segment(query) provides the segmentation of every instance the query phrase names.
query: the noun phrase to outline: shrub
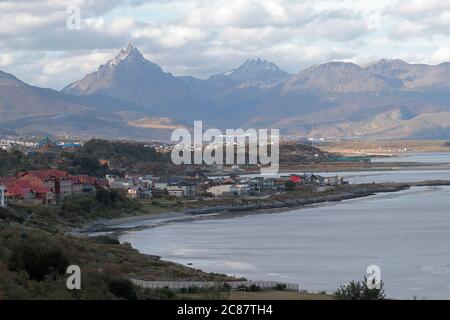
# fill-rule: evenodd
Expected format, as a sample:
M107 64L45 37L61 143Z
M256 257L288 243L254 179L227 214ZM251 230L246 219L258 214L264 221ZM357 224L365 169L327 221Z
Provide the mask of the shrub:
M2 219L8 221L12 221L20 223L23 223L25 220L24 216L16 213L8 209L4 208L0 208L0 219Z
M249 289L250 289L251 292L257 292L261 291L261 288L258 286L254 284L252 284Z
M105 205L105 206L109 206L110 205L112 201L110 192L104 189L99 189L96 194L96 201Z
M26 271L31 280L41 281L44 280L47 275L55 274L55 273L60 275L64 274L69 264L69 260L61 250L39 244L29 242L25 242L15 247L7 263L8 269L12 271Z
M97 242L102 244L119 245L120 245L120 241L118 239L105 235L101 235L103 236L97 236L90 238Z
M288 191L293 191L295 189L296 185L296 183L292 181L288 180L290 181L286 181L285 184L285 190Z
M121 298L128 300L137 300L137 294L133 284L130 280L126 279L114 279L109 281L109 291L115 295L116 297Z
M286 284L277 284L274 289L280 291L286 291L287 287Z
M168 300L172 299L176 297L176 295L172 290L165 288L161 289L144 289L142 294L141 294L140 298L144 300ZM185 289L184 293L187 293L187 289Z
M374 288L369 288L367 284L367 280L365 277L362 282L354 281L350 282L348 285L342 286L335 292L336 299L341 300L385 300L385 293L383 288L384 286L383 282L380 283L380 289Z
M196 286L191 286L187 288L184 288L184 293L188 293L192 294L199 293L203 291L203 289Z

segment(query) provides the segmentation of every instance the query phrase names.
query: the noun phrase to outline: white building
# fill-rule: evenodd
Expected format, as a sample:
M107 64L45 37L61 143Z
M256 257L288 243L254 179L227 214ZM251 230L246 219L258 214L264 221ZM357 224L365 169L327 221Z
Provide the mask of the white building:
M154 188L158 190L166 190L168 186L168 182L166 181L162 181L160 182L155 182L154 184Z
M234 195L238 195L239 194L239 190L237 189L235 185L227 184L228 185L223 185L213 186L207 189L207 192L212 194L214 196Z
M179 182L175 184L171 184L167 185L167 190L169 194L169 195L179 197L194 197L195 195L196 188L194 184L191 183Z
M141 199L146 198L150 198L152 197L152 193L149 189L138 186L132 186L134 187L130 187L127 191L128 196L129 196L132 198L137 198Z
M177 186L171 186L167 188L167 191L170 196L179 197L184 197L184 192L182 188Z
M237 190L239 195L243 195L247 194L251 192L250 186L247 184L239 184L235 185L235 186Z
M112 184L120 179L120 177L116 175L107 174L106 176L106 180L107 180L109 184Z

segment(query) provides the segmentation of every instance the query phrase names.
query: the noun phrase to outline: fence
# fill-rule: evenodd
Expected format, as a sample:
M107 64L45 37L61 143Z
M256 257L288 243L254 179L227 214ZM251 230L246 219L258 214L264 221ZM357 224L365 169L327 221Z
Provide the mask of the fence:
M293 291L299 291L299 287L298 284L280 282L270 281L239 281L217 282L197 282L189 281L185 282L171 281L148 281L132 279L131 280L135 285L150 289L165 288L176 290L192 288L217 288L226 286L232 289L235 289L243 286L248 287L253 285L258 287L262 289L272 289L278 286L282 286L286 288L286 290Z

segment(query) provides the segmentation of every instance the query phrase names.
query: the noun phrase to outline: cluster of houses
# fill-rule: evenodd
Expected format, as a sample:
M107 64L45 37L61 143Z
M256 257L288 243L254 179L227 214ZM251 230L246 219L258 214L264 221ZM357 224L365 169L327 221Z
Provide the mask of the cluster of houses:
M82 141L59 141L48 138L50 137L46 137L40 140L34 139L27 140L16 138L8 138L0 139L0 150L9 151L15 149L27 152L36 151L40 151L42 152L52 150L59 150L64 149L68 150L72 149L76 149L82 146L85 143Z
M183 176L173 176L166 178L162 178L148 175L144 176L127 175L123 177L112 175L107 175L105 180L85 175L72 175L65 171L54 169L23 172L13 177L0 177L0 205L5 207L7 203L33 204L31 205L61 203L65 197L79 193L94 192L100 188L122 190L131 198L143 199L155 197L168 197L192 199L197 198L237 196L255 196L271 194L284 191L289 181L291 185L334 186L347 183L341 178L336 176L324 177L313 174L294 174L277 177L267 177L232 174L228 176L209 176L199 173Z
M40 170L28 171L21 173L16 176L12 176L0 177L1 194L2 198L0 201L5 207L7 203L12 203L31 204L35 205L40 204L54 204L62 202L66 196L87 192L92 192L100 188L110 188L106 180L84 175L72 175L65 171L54 169L47 170Z
M125 178L109 175L105 176L111 189L120 189L125 190L130 197L143 199L155 196L168 196L178 198L219 197L228 196L251 195L269 194L284 191L287 182L289 181L295 184L302 185L333 186L346 183L342 178L336 176L330 177L324 177L313 174L307 174L299 175L295 174L274 178L270 178L258 176L241 176L234 174L227 176L222 176L208 177L202 174L196 174L189 176L172 176L167 178L163 178L152 176L126 176Z

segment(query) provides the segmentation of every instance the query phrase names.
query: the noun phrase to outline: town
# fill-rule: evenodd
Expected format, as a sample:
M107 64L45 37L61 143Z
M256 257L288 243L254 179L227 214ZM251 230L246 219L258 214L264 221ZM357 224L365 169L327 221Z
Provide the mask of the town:
M297 185L306 185L315 186L319 189L328 186L334 186L347 183L339 176L323 177L312 173L306 174L292 174L275 178L270 178L232 174L228 176L209 176L196 174L192 176L171 176L163 178L150 175L144 176L127 175L123 177L108 174L105 178L98 178L85 175L72 175L66 171L54 169L26 171L15 176L6 176L0 177L0 194L1 204L4 208L9 204L36 205L54 205L62 203L66 197L78 194L94 192L99 189L108 189L121 191L129 197L136 199L164 198L191 199L204 199L222 197L251 197L267 195L284 192L286 189L293 188Z
M194 169L182 171L178 174L171 174L177 166L163 167L167 160L167 153L163 150L152 153L155 147L140 143L96 141L63 143L47 138L35 143L14 142L15 149L2 152L7 156L17 152L26 152L30 160L24 169L36 162L36 158L43 157L47 162L39 169L23 170L14 174L0 176L0 193L1 205L5 208L8 204L33 205L61 205L66 197L86 193L95 193L98 189L115 190L132 199L143 200L157 198L184 200L203 200L223 198L228 199L249 199L283 193L293 189L297 186L312 186L319 191L334 186L346 184L343 178L338 176L324 177L313 173L291 174L266 177L255 174L250 174L235 165L227 168L221 165L200 165ZM157 164L146 171L146 168L136 170L140 163L152 162ZM92 151L101 152L100 156L91 156ZM74 165L81 163L81 168L75 170ZM124 157L132 157L124 162ZM145 159L146 153L151 158ZM83 173L83 168L88 171ZM112 154L111 149L116 150ZM46 159L51 157L52 161Z

